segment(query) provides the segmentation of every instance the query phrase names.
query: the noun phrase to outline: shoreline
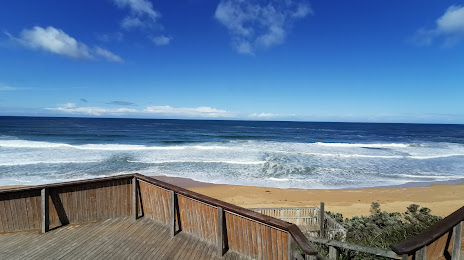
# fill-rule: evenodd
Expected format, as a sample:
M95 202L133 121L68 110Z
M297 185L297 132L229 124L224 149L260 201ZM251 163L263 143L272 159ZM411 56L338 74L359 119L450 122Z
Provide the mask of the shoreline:
M190 178L162 176L149 176L159 180L188 189L201 194L246 208L285 207L298 207L319 206L320 202L325 202L326 211L342 213L344 218L356 216L365 216L370 215L369 209L372 202L379 202L383 211L404 213L409 205L414 203L430 209L432 214L444 217L464 206L464 179L453 180L449 181L408 183L400 185L368 188L344 189L317 189L273 188L254 186L219 184L196 181ZM15 185L13 186L0 186L0 189L17 188L25 185Z

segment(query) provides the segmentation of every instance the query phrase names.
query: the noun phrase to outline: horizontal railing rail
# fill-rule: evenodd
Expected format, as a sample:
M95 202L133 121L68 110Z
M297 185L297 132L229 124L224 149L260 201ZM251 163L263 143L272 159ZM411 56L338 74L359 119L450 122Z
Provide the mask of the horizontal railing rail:
M335 260L339 259L340 250L342 249L352 251L364 253L376 256L384 257L390 259L401 259L401 257L394 252L390 250L381 248L370 247L338 241L321 238L313 237L308 236L308 240L314 243L322 244L329 247L329 256L327 259Z
M249 208L249 209L259 213L273 217L296 224L304 232L312 236L334 239L336 238L344 240L346 236L346 229L329 215L325 211L322 215L320 208L316 206L311 207L290 207L268 208ZM321 220L323 223L321 226ZM322 208L323 201L321 205Z
M134 174L123 174L121 175L111 176L107 177L93 178L82 180L71 181L67 182L63 182L53 183L49 184L35 185L20 187L6 189L2 189L0 190L0 194L14 193L26 191L34 191L41 190L45 188L52 188L72 186L84 184L89 184L114 180L128 179L134 177Z
M415 255L415 260L424 259L434 259L434 257L439 257L443 255L450 254L447 249L451 244L451 240L453 240L452 259L459 259L460 250L461 248L463 223L464 219L464 207L461 208L428 228L419 234L407 240L395 244L391 246L392 250L398 254L403 255L405 259L411 255ZM434 246L433 250L426 248Z

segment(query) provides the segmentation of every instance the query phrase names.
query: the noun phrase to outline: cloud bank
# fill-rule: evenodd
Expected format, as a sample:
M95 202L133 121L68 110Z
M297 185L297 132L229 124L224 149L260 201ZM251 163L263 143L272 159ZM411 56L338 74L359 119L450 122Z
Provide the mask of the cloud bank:
M237 116L237 114L232 112L209 107L185 108L179 107L177 108L169 106L149 106L142 110L138 110L133 108L113 108L91 107L80 107L73 103L66 103L53 108L44 108L48 110L58 111L70 114L76 114L96 116L109 115L115 115L119 116L123 115L156 116L167 116L179 118L233 118ZM111 104L121 104L126 101L112 101Z
M443 15L436 20L435 28L431 29L419 29L415 34L412 39L415 44L423 46L428 46L432 44L435 40L440 38L443 39L443 46L447 47L451 47L459 43L464 37L464 6L459 6L451 5L446 11Z
M250 118L270 118L274 117L279 116L278 114L268 113L254 113L249 115Z
M97 57L100 57L112 62L123 62L123 59L110 51L99 47L92 48L70 36L60 29L57 29L51 26L44 28L37 26L30 29L23 29L19 36L15 37L11 35L9 37L16 42L26 47L36 50L40 50L68 57L76 59L93 59Z
M72 114L80 114L97 116L106 115L120 115L128 113L133 113L138 111L136 109L122 108L111 109L98 107L77 107L76 104L72 103L67 103L59 106L55 108L47 108L45 109L50 110L59 111Z
M246 1L240 0L221 0L216 9L215 14L216 19L227 28L231 36L232 45L238 53L247 54L253 54L256 50L270 47L284 43L286 37L294 22L312 14L312 10L307 2L302 1L284 0L273 0L269 1L253 0Z

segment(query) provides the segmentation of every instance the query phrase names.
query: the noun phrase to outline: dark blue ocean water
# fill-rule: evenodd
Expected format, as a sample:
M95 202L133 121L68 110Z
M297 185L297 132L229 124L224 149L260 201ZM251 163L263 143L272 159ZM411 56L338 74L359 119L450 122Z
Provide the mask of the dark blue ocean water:
M355 123L275 122L179 120L54 118L0 117L0 185L45 183L134 172L150 175L162 175L188 177L201 181L220 183L303 188L344 188L394 185L409 182L439 181L456 179L464 177L464 125L387 124Z

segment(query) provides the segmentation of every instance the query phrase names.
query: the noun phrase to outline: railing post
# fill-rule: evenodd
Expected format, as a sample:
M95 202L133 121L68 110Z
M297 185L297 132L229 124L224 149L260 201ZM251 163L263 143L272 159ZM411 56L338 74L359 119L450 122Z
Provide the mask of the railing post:
M132 207L133 218L136 220L138 217L138 202L137 183L137 179L135 176L132 181L132 199L133 197L132 203L133 209Z
M415 260L426 260L427 251L427 247L425 245L424 247L415 252Z
M288 258L289 260L293 260L295 259L294 255L295 249L295 243L293 238L290 233L286 233L288 234Z
M170 193L170 229L171 237L173 237L175 236L176 226L176 217L175 213L176 203L176 196L175 192L171 190Z
M458 260L460 259L461 247L462 235L463 221L462 221L453 228L453 241L452 260Z
M325 238L325 231L324 222L325 215L324 202L321 202L320 205L320 236L321 238Z
M218 218L217 221L217 246L218 254L219 256L223 256L224 252L224 209L221 207L217 207Z
M330 246L329 247L329 259L336 260L338 260L340 256L340 252L339 251L336 247Z
M41 191L41 214L42 218L41 225L42 233L45 233L49 231L49 192L48 188L43 188Z

